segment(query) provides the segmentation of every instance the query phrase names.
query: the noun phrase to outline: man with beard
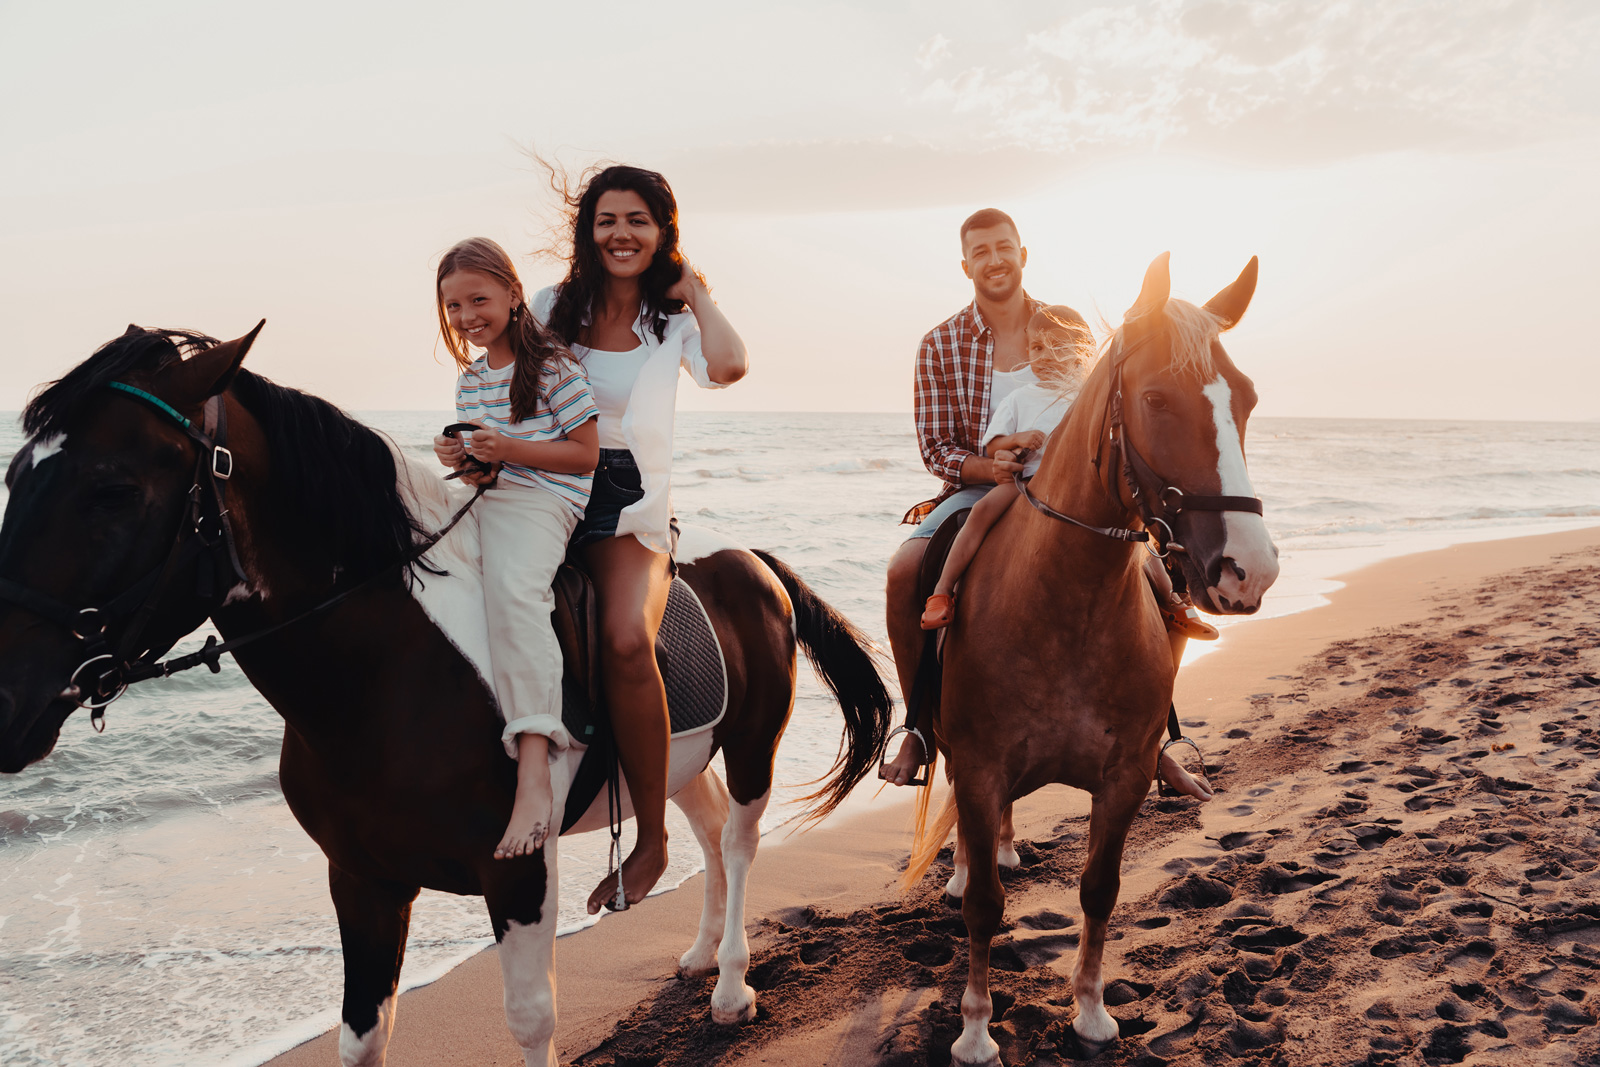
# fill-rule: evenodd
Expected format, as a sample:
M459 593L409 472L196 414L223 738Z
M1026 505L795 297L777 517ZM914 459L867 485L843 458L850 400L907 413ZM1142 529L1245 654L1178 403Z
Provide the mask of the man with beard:
M880 767L880 778L895 785L912 784L919 769L930 761L932 741L930 717L908 706L923 646L918 578L928 541L947 518L974 504L998 484L1007 483L1023 468L1008 451L991 458L981 454L979 444L995 407L1010 393L1034 380L1027 358L1026 327L1043 303L1030 297L1021 286L1028 252L1011 217L992 207L974 213L961 225L962 268L974 285L975 300L924 337L917 356L915 382L915 413L921 454L927 469L945 482L937 497L914 507L905 519L918 527L890 559L886 591L887 627L901 688L911 714L898 754ZM1208 783L1191 775L1164 751L1159 762L1159 774L1177 791L1204 801L1213 795ZM1180 662L1186 636L1214 639L1217 631L1196 618L1183 623L1167 618L1175 666Z
M1014 389L1032 379L1027 363L1026 326L1041 304L1022 289L1022 272L1028 257L1013 219L999 209L985 208L971 215L961 225L962 269L974 285L975 301L929 332L922 341L915 366L915 415L921 454L927 469L945 483L937 497L912 509L906 519L919 525L890 560L887 583L888 631L903 693L909 699L923 641L917 579L928 541L947 517L972 506L997 484L1009 481L1023 466L1010 460L983 456L978 445L995 405ZM932 739L924 722L917 733L907 733L898 755L879 771L885 781L907 784L928 758Z

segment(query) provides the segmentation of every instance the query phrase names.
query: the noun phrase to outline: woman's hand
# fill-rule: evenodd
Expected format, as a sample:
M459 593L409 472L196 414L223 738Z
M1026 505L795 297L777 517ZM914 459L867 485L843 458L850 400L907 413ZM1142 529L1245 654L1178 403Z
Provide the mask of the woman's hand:
M682 258L679 279L670 287L665 295L667 299L681 301L691 309L695 306L696 298L705 291L704 286L686 258Z
M473 458L494 465L506 462L509 439L496 431L485 429L477 429L472 432L470 451Z
M436 457L443 466L453 469L459 467L466 457L466 450L462 442L457 438L440 434L433 439L433 446Z

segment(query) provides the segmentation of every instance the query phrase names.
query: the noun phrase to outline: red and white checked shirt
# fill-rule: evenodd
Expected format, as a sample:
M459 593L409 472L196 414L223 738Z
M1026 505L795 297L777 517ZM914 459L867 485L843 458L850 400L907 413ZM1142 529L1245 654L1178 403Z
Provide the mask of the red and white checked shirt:
M994 336L975 301L926 334L918 351L914 381L915 415L921 454L927 469L945 482L938 496L913 508L903 521L916 524L941 501L961 488L961 468L967 457L981 454L979 443L990 418L990 400L993 371ZM1045 306L1023 293L1031 314Z

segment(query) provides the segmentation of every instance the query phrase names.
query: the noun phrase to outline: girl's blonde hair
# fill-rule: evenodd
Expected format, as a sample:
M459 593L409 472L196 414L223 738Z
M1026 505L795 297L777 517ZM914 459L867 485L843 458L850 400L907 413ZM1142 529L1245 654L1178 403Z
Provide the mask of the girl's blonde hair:
M521 291L521 284L511 259L501 246L488 238L474 237L458 242L441 257L436 276L436 306L442 338L459 370L464 373L473 363L466 338L450 326L442 295L443 280L459 271L475 271L493 278L516 296L506 333L515 362L509 395L512 421L523 421L535 412L539 397L538 378L548 363L567 352L535 319Z
M1073 309L1064 305L1043 307L1033 315L1028 324L1029 330L1046 336L1051 358L1032 363L1032 369L1043 386L1059 389L1074 389L1080 388L1098 359L1094 337L1086 321Z

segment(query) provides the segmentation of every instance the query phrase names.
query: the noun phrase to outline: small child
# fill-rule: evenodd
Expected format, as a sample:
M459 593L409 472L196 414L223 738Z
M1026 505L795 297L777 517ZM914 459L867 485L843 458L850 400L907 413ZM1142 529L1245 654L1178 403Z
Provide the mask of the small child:
M458 243L441 258L435 283L442 338L459 368L456 407L458 421L477 424L467 443L442 435L434 438L435 454L445 466L461 470L469 457L490 465L487 473L464 472L468 484L494 484L477 502L493 683L505 725L501 741L518 764L516 793L509 824L493 855L501 860L538 852L555 825L548 755L571 744L561 721L562 657L551 620L554 575L565 554L568 539L584 513L598 456L597 408L581 365L534 320L509 255L491 239L473 238ZM476 360L468 353L468 344L484 351Z

